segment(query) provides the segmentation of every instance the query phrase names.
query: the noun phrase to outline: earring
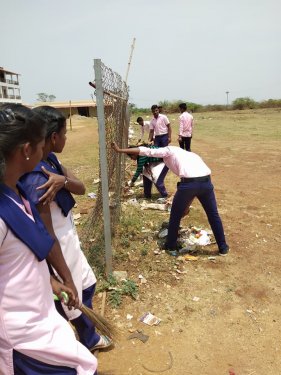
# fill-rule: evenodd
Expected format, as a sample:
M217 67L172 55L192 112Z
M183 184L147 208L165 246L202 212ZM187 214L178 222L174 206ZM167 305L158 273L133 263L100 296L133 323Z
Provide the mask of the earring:
M27 156L26 159L27 160L31 159Z

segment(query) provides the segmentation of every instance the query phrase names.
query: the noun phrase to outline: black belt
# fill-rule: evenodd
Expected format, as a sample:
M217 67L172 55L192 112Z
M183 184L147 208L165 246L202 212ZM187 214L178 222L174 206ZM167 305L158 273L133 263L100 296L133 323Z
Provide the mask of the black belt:
M195 182L206 182L210 180L210 175L206 176L199 177L189 178L181 178L180 182L184 183Z

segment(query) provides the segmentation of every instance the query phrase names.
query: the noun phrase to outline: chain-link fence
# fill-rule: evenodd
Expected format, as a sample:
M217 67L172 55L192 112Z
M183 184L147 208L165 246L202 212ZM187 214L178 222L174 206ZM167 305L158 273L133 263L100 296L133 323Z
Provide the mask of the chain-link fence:
M103 94L103 113L98 112L99 130L99 141L101 146L101 131L105 136L105 153L107 164L108 187L110 214L110 224L111 234L114 235L116 226L119 222L121 211L121 202L122 184L124 180L125 166L125 159L123 154L116 153L111 147L111 142L115 141L122 146L127 146L128 140L129 117L128 106L128 87L119 74L115 73L109 68L100 62L101 83ZM82 235L83 244L88 261L91 265L95 265L100 271L104 270L105 262L105 258L104 247L105 239L103 227L104 221L104 216L101 177L102 172L100 167L99 174L100 178L95 205L84 228ZM98 100L98 91L97 76L94 81L89 84L96 89L95 94ZM102 129L100 127L100 121L104 114L104 121ZM101 161L101 152L104 153L103 147L99 156Z

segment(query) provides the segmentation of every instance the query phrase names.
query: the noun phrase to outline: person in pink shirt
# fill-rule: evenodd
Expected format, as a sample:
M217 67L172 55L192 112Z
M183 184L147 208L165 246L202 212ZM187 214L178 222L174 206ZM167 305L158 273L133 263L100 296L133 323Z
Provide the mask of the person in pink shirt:
M177 190L174 197L170 215L168 230L168 234L165 246L166 252L173 256L177 256L181 246L177 242L178 232L181 220L194 198L197 197L206 213L210 225L217 243L219 251L219 255L223 256L227 255L229 248L226 242L224 231L221 219L219 215L214 191L214 187L211 181L211 171L199 155L187 151L175 146L171 146L155 149L144 147L121 149L114 142L111 147L118 152L136 155L162 158L167 167L181 179L177 185Z
M193 116L187 112L187 105L184 103L180 103L179 107L181 114L179 117L179 134L178 138L179 146L187 151L191 151L190 144L191 146L191 141L194 123Z
M92 375L96 374L97 361L87 348L77 341L73 330L63 317L59 315L55 308L53 297L53 291L59 296L61 290L66 291L73 301L75 296L71 289L62 284L56 283L50 276L47 260L54 246L54 240L47 231L34 205L30 201L22 186L18 181L21 175L32 170L42 157L42 149L44 145L45 129L45 121L26 107L25 114L18 114L10 109L0 109L0 298L1 302L0 315L0 374L5 375Z
M163 147L168 146L168 145L171 141L171 128L170 123L168 119L165 115L159 113L159 109L157 105L152 105L151 110L153 114L153 118L150 122L150 126L149 141L151 142L154 136L154 145L158 147Z

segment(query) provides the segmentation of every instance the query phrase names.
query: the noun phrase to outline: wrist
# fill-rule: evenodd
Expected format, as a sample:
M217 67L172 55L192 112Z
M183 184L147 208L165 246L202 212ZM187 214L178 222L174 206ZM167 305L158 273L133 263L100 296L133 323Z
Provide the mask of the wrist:
M64 183L64 187L66 187L68 185L69 181L69 180L67 176L63 176L65 177Z

